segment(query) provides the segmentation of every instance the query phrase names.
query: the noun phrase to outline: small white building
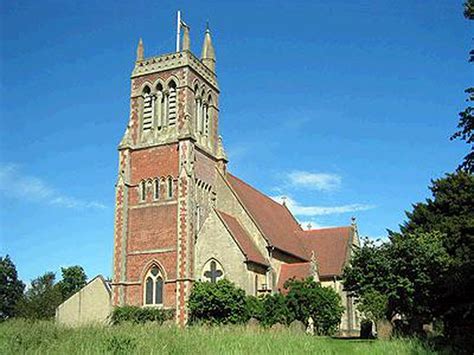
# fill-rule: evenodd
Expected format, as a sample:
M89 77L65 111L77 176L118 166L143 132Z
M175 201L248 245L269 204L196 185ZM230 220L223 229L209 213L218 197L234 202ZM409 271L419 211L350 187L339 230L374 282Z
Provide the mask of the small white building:
M56 310L56 322L62 324L70 326L78 326L88 324L106 324L110 315L112 310L111 295L111 288L109 283L105 280L103 276L98 275L80 290L74 294L60 305Z

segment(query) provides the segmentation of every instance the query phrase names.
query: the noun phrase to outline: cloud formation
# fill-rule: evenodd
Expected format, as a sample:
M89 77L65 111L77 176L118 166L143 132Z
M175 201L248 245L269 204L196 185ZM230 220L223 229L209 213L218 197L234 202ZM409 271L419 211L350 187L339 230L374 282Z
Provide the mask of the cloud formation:
M297 187L307 188L320 191L330 191L335 190L339 188L342 180L340 176L335 174L321 173L314 173L306 171L295 170L287 174L287 178L290 184Z
M18 166L13 164L0 165L0 191L5 195L24 200L42 202L51 205L68 208L77 209L107 209L105 205L96 201L87 201L64 195L39 178L22 174L19 170Z
M350 212L363 211L375 208L375 205L361 204L357 203L338 206L306 206L302 205L290 197L281 195L271 197L277 202L281 203L285 200L286 205L294 215L299 216L316 216L347 213Z

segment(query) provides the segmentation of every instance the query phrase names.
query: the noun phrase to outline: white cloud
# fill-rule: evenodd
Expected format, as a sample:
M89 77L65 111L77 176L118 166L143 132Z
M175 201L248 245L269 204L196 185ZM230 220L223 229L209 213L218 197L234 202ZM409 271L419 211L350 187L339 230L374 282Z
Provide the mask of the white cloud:
M25 175L20 173L18 166L11 164L0 166L0 191L4 194L15 198L41 202L66 208L81 209L106 209L107 207L102 203L94 201L87 201L64 195L48 185L47 183L37 177Z
M327 225L323 225L313 220L306 220L302 221L300 220L298 221L301 226L303 230L315 229L330 228L334 226Z
M341 184L341 177L335 174L321 173L315 173L304 171L295 170L287 174L287 177L291 185L301 187L322 191L330 191L335 190L339 188Z
M286 205L294 215L299 216L313 216L326 215L347 213L350 212L363 211L375 208L375 205L361 204L357 203L338 206L305 206L300 204L296 201L288 196L284 196L280 195L271 197L277 202L281 203L285 200Z

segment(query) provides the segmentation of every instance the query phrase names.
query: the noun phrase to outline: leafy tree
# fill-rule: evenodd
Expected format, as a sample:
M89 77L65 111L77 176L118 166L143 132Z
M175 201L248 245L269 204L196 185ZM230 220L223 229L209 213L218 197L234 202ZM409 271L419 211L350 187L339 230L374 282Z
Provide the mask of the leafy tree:
M371 320L375 324L380 320L386 319L386 316L388 304L388 297L378 291L374 290L369 290L361 294L357 308L359 312L361 312L366 319Z
M16 267L8 255L4 257L0 257L0 320L4 320L11 317L15 316L16 305L21 298L25 287L24 283L20 280L18 278Z
M287 307L292 318L307 323L309 316L313 318L316 332L321 335L330 335L335 333L340 323L341 317L344 311L344 308L341 303L341 299L337 292L331 288L327 287L323 287L312 279L309 278L303 281L297 280L290 280L285 283L285 288L289 289L286 299Z
M56 308L62 301L62 296L58 287L54 284L55 276L53 272L48 272L43 275L33 280L30 288L26 291L22 300L17 304L17 309L20 316L31 319L50 319L54 317Z
M451 140L456 139L461 139L471 146L470 152L465 156L463 161L458 168L474 174L474 106L468 105L463 111L459 113L460 118L457 126L458 130L452 135ZM467 0L464 5L464 17L469 20L474 20L474 0ZM471 87L465 90L468 97L465 101L472 103L474 100L474 88ZM474 50L470 50L470 55L469 62L474 62Z
M442 240L443 236L438 232L418 232L403 234L390 232L390 240L377 246L372 242L366 241L360 250L356 251L350 265L344 270L344 286L352 294L362 299L369 292L377 292L387 297L386 317L390 320L396 313L404 316L414 331L420 331L422 323L431 321L436 314L435 310L439 303L439 289L443 287L443 281L450 269L452 260L443 246Z
M443 280L438 292L439 302L437 306L437 311L445 320L445 328L449 331L454 329L458 326L472 325L474 316L474 176L466 172L458 171L443 178L433 181L430 188L433 196L424 202L414 205L413 211L407 214L408 220L401 228L402 233L410 233L418 231L438 231L443 233L442 244L452 259L452 263L448 274Z
M57 286L61 292L63 300L67 299L87 284L87 278L86 274L81 266L76 265L76 266L65 267L61 268L62 276L62 280L58 282Z
M246 322L249 317L245 292L230 281L223 279L216 283L204 282L196 282L193 287L188 303L191 323L197 323L202 322L212 324L236 324Z

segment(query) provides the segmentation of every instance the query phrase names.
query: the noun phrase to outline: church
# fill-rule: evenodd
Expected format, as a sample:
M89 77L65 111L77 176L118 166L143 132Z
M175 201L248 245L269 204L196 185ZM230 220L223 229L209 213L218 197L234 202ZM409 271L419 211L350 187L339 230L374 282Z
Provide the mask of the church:
M111 306L132 305L174 309L177 323L183 325L188 321L187 300L196 280L215 282L225 277L251 295L263 295L267 293L285 292L283 285L287 279L312 277L324 286L333 288L340 294L345 310L340 326L341 333L351 334L359 330L359 319L351 298L344 293L340 278L344 267L350 258L353 248L360 244L355 221L345 227L304 230L284 203L280 204L231 173L227 168L228 160L219 131L219 88L216 72L216 56L209 28L205 31L201 56L191 53L189 27L179 20L178 27L182 32L178 36L176 52L154 56L145 56L143 41L139 41L134 68L131 75L130 114L127 127L118 148L118 177L116 185L114 234L113 275L110 291Z

